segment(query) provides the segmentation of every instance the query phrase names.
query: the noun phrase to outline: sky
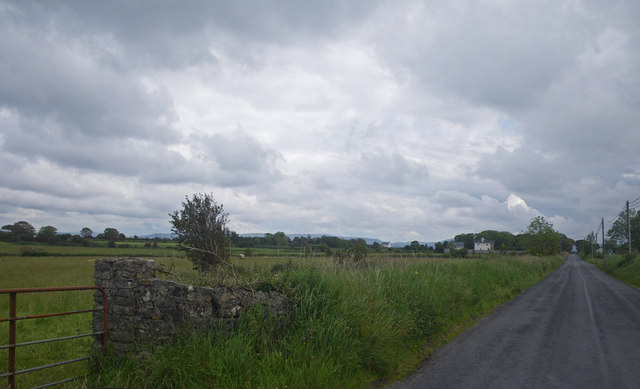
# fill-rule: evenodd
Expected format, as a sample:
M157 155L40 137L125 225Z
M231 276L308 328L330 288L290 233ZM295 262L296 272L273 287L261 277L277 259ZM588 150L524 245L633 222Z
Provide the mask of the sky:
M128 235L170 232L169 213L180 209L186 195L210 193L229 214L229 227L239 233L272 232L328 234L396 241L441 241L462 233L496 230L521 233L535 216L542 215L560 232L578 240L614 217L626 201L640 196L640 2L571 0L401 1L113 1L0 1L0 226L25 219L37 228L50 224L67 233L88 227L97 233L110 226Z

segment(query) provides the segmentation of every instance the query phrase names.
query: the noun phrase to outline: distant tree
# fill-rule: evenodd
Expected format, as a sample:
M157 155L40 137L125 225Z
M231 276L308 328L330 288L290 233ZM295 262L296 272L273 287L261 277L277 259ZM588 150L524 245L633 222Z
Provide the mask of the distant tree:
M57 228L56 228L52 226L44 226L39 229L39 230L36 236L36 240L40 242L42 242L54 244L58 242L58 240L56 236L57 234Z
M230 230L228 232L228 238L232 245L235 246L239 246L240 244L240 238L238 234L234 231Z
M4 230L9 231L9 239L15 241L33 241L36 234L35 228L29 223L25 221L19 221L11 225L6 225L1 228Z
M473 233L465 233L467 234L462 234L454 236L454 241L463 242L465 248L469 250L473 250L474 248L474 238L475 234Z
M322 236L319 241L318 243L323 243L332 248L347 248L349 244L347 240L339 238L340 237L330 236Z
M108 227L107 229L106 227L102 235L102 239L108 240L111 241L117 241L119 238L120 233L117 229Z
M216 203L212 194L194 194L190 200L186 195L185 200L182 204L182 209L169 214L172 226L172 233L176 234L180 249L185 251L187 256L192 262L197 270L204 271L209 271L217 265L226 262L230 254L229 242L227 234L228 213L224 212L223 205Z
M283 247L287 247L290 245L291 241L289 237L283 232L276 232L275 234L267 233L265 236L265 243L268 245Z
M435 253L444 253L444 251L445 245L441 242L437 242L434 247L435 251Z
M611 228L607 232L606 236L612 241L616 243L611 242L611 246L620 247L623 249L628 248L629 234L628 223L630 224L631 230L631 238L632 248L637 250L640 249L640 213L635 210L636 209L631 208L629 214L629 221L627 221L626 212L620 215L614 222Z
M565 252L571 252L573 249L576 242L576 241L570 238L563 234L560 234L561 244L561 250Z
M542 216L538 216L532 219L525 233L525 247L530 253L538 255L548 255L558 253L561 248L561 235L554 230L552 224L546 221L546 219Z
M68 233L61 233L63 234L58 233L56 236L59 242L66 242L71 240L73 236L72 234Z
M368 253L368 249L365 241L361 239L357 239L352 246L348 248L347 253L350 257L351 261L355 263L359 263L366 258Z
M85 238L84 238L80 235L73 235L71 239L71 242L75 244L81 244L85 243Z
M80 232L80 236L85 239L91 239L93 236L93 232L91 229L87 227L83 227L81 231Z

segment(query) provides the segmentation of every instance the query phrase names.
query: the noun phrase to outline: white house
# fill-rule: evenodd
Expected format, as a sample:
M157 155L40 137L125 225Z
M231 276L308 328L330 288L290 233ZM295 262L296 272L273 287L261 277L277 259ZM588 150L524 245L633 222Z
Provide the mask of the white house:
M482 238L474 242L474 250L477 252L486 252L493 251L495 242L493 241L487 240L484 238Z

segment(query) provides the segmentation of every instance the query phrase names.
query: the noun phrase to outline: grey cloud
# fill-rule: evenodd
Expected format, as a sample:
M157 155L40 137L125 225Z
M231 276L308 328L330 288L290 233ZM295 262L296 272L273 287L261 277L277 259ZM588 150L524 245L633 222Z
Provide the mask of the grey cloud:
M248 3L235 1L215 1L211 2L185 1L177 3L172 1L118 1L114 3L50 1L45 3L28 1L13 4L18 9L16 19L22 22L27 19L43 25L52 24L61 31L73 35L91 33L99 35L113 35L117 41L126 42L126 48L133 64L140 66L183 67L205 62L214 64L216 60L209 50L210 45L221 45L226 49L242 56L241 51L234 50L236 45L258 51L260 45L287 44L301 40L329 39L368 15L376 7L375 3L364 1L331 1L322 3L291 1L265 1ZM230 40L234 41L233 45L225 45Z
M472 101L478 104L522 109L546 88L575 61L575 57L585 36L594 34L589 25L590 16L579 13L559 2L513 3L479 4L475 2L428 4L416 11L415 6L397 7L390 11L401 15L418 12L414 23L395 24L381 31L377 45L390 67L408 70L426 89Z
M219 185L226 186L245 186L249 185L274 183L280 180L282 175L276 165L277 161L283 157L277 151L262 144L242 131L239 130L231 134L216 134L208 136L197 136L192 139L197 151L197 158L204 164L213 167L209 174L212 181Z
M565 165L566 159L561 155L547 155L543 152L525 147L510 152L502 148L498 149L495 154L485 156L478 163L474 172L476 176L498 182L510 190L517 193L550 194L556 193L562 184L573 177L574 172L567 169Z
M2 85L0 89L0 106L7 107L30 119L48 120L59 124L59 130L67 134L84 133L106 138L135 137L162 139L171 139L177 136L170 126L175 119L171 100L167 93L162 91L147 91L136 75L128 73L117 73L97 63L81 45L70 42L63 43L46 31L25 30L21 27L13 31L10 23L0 27L4 37L0 39L0 49L13 61L4 61L0 66ZM41 132L45 130L36 126L30 130Z
M397 152L388 154L383 152L365 152L361 154L354 171L357 175L375 185L419 185L425 181L429 176L428 168L424 164L417 162L408 160Z

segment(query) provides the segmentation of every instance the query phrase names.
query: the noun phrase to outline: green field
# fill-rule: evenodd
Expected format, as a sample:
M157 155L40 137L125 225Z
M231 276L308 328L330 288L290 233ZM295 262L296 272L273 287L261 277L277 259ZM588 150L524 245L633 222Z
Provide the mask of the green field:
M147 354L144 362L132 357L124 361L102 360L102 369L93 373L85 384L92 387L368 387L371 381L396 379L414 368L430 350L445 342L471 323L540 279L561 264L564 258L504 257L500 256L463 259L398 258L382 255L370 256L363 266L341 266L325 256L305 257L294 250L263 249L244 259L233 256L239 278L222 277L227 282L260 281L264 284L281 289L293 296L298 306L290 324L282 328L259 315L247 315L240 329L232 335L191 337ZM59 249L60 256L21 257L18 245L3 244L0 250L10 255L0 256L0 288L87 285L93 285L93 264L96 258L111 256L134 256L152 258L186 282L204 284L219 282L221 277L205 277L191 271L191 264L172 247L147 248L143 247L115 248L39 246L49 254ZM57 318L23 321L18 324L19 342L90 332L90 315L76 315L67 319ZM19 315L89 308L93 301L91 292L74 292L69 294L19 295ZM89 349L89 339L35 346L18 350L18 369L86 355ZM21 388L88 372L88 364L80 363L69 367L48 369L41 373L18 376ZM8 297L0 294L0 317L8 317ZM8 323L0 323L0 344L8 343ZM0 349L0 372L6 372L7 352ZM94 256L80 256L81 249L102 250ZM153 255L136 255L136 249Z

